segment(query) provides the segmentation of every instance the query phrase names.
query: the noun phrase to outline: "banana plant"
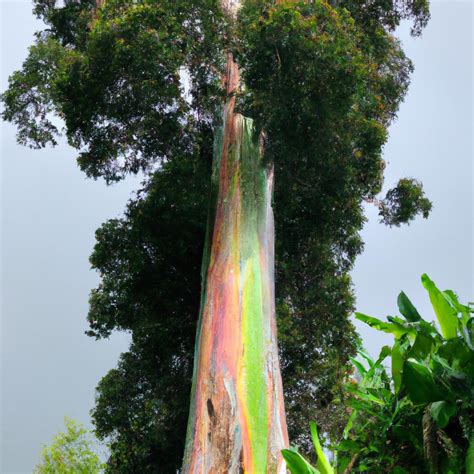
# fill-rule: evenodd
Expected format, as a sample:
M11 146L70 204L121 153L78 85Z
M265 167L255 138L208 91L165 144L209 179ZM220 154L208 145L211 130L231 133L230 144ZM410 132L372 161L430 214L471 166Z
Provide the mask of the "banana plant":
M474 427L474 352L473 337L474 321L472 304L465 305L460 303L456 294L451 290L441 291L425 273L421 278L422 284L427 291L438 325L424 320L405 293L401 292L398 298L398 307L402 317L388 316L386 322L358 312L355 317L377 330L392 334L395 340L390 351L394 414L403 406L423 413L421 424L422 428L424 458L427 472L440 473L461 472L474 473L474 447L473 443ZM360 389L353 390L357 399L361 399ZM382 352L386 356L388 348L384 348ZM392 424L386 429L394 429Z
M425 273L422 277L422 283L428 292L440 329L422 319L415 307L403 292L398 296L398 307L405 320L398 317L388 316L387 322L356 312L356 318L379 330L393 334L396 339L391 351L392 361L392 374L396 393L406 391L411 401L416 404L433 403L432 416L443 425L447 414L454 415L456 402L462 400L469 402L473 400L472 385L474 355L473 336L474 319L472 306L460 304L455 293L451 290L440 291L432 280Z
M386 321L356 312L356 318L376 329L394 335L394 345L383 347L378 358L374 361L362 348L352 362L359 376L348 382L345 391L345 404L351 412L346 426L338 443L332 447L334 455L332 467L326 457L319 441L315 423L311 422L311 433L317 457L317 463L314 467L294 447L282 452L288 468L292 474L338 473L345 474L362 472L404 474L474 474L474 310L472 304L461 304L456 294L450 290L441 291L426 274L421 279L430 299L437 324L425 320L404 292L400 293L397 300L400 316L388 316ZM387 359L391 359L391 368L387 369L384 364Z

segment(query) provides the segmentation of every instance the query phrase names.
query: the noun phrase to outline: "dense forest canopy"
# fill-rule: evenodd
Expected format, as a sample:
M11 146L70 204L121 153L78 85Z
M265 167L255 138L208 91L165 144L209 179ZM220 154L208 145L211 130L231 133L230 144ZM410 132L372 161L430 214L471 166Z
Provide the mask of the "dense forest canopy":
M382 189L384 164L382 153L390 125L406 92L413 67L393 33L402 20L413 21L412 33L418 36L430 17L427 0L323 1L245 1L236 22L231 22L221 10L218 1L106 0L97 4L91 0L34 0L34 13L47 24L32 46L21 70L14 72L2 97L4 104L3 118L17 124L19 143L35 147L55 145L61 132L78 152L78 165L88 176L112 183L131 173L143 173L143 187L130 202L122 218L110 220L99 229L91 264L101 275L101 284L91 293L89 317L91 337L104 338L117 329L131 332L131 347L99 384L93 417L99 436L111 440L110 472L153 472L158 464L164 472L173 472L181 463L187 416L200 288L200 267L205 234L214 129L219 123L223 95L221 83L226 50L231 50L241 67L243 84L237 99L238 109L265 131L265 157L275 166L276 270L277 311L282 370L291 440L308 447L306 420L317 417L323 430L333 437L341 430L344 408L334 403L359 340L349 319L355 305L349 272L364 246L359 234L365 222L363 203L370 200L379 206L381 221L392 226L411 221L419 212L426 218L431 207L418 181L405 177L383 198L376 198ZM60 131L52 115L62 118L64 127Z

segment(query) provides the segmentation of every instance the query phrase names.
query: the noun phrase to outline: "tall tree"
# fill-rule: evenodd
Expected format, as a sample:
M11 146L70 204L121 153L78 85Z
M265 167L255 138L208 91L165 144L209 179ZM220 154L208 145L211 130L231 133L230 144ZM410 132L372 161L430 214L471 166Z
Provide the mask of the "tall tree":
M234 163L245 163L248 149L258 150L259 131L266 130L261 142L265 154L253 154L256 175L249 176L241 169L243 201L247 192L258 193L255 209L244 206L240 212L249 235L236 245L255 248L270 237L263 219L258 224L250 217L269 204L261 183L273 166L275 176L276 248L276 291L282 367L291 436L298 439L302 420L319 409L328 415L323 428L327 433L338 429L336 406L332 402L357 338L348 319L353 303L349 271L362 246L359 233L364 221L362 202L370 199L379 205L383 222L398 225L421 212L426 216L430 206L417 182L404 179L384 200L374 201L381 188L384 164L381 155L388 128L406 91L412 66L391 33L403 18L414 18L413 34L418 34L428 19L427 1L356 1L275 2L247 0L236 19L223 12L218 1L106 0L98 9L93 1L66 0L61 6L50 0L35 0L35 11L49 26L37 38L21 71L14 72L4 96L4 118L17 123L19 142L39 147L55 142L58 128L50 119L52 112L64 119L67 141L79 150L79 165L90 177L104 177L109 183L142 170L149 178L136 200L130 203L124 219L111 221L100 228L92 263L101 272L103 283L91 294L91 334L103 338L115 329L132 331L132 348L100 383L94 416L99 435L112 437L110 472L156 472L158 466L168 473L179 467L188 408L193 336L199 304L199 261L204 242L207 197L212 170L212 137L222 126L222 105L228 98L221 82L229 52L241 65L242 87L232 95L236 111L253 120L254 133L242 134L243 147L231 147L227 156ZM213 172L211 201L236 223L229 199L219 201L219 173ZM205 402L203 416L211 418L219 412ZM226 162L220 153L214 153L214 169ZM214 243L210 231L206 248L212 256ZM231 220L221 223L227 235ZM225 259L222 246L214 257ZM202 302L211 294L208 283ZM248 118L232 121L249 125ZM245 454L248 461L259 449Z
M230 49L227 53L226 69L223 81L226 95L222 127L216 132L211 190L210 215L202 268L202 300L197 335L190 411L183 468L184 473L220 472L285 472L281 451L288 443L276 334L274 281L274 229L272 204L273 182L273 165L263 159L264 137L254 128L253 120L235 113L235 105L240 86L240 71ZM240 0L222 0L221 6L231 21L235 20L240 6Z

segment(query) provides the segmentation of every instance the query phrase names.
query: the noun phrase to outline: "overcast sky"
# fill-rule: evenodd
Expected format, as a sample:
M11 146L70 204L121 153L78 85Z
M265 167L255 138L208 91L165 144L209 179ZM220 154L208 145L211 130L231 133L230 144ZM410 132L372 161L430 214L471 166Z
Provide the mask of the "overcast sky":
M1 269L1 456L0 473L30 473L42 448L62 426L65 415L89 425L89 412L94 402L94 389L99 379L116 363L119 353L127 348L127 336L118 334L107 341L97 342L85 336L88 293L99 281L87 262L94 242L94 231L106 219L119 216L139 181L133 178L112 187L86 179L76 166L75 152L63 144L54 149L34 151L16 145L14 127L2 123L1 150ZM472 3L466 2L435 2L432 6L432 19L421 39L411 39L406 27L399 30L405 50L416 66L409 93L391 130L389 142L385 149L387 189L404 176L420 179L435 206L429 220L418 219L408 227L389 229L377 222L377 210L371 206L366 210L369 221L364 230L365 252L358 260L353 274L358 310L374 316L396 314L396 295L403 288L428 320L434 318L419 277L425 271L442 287L456 289L464 301L474 300L473 269L473 225L472 121L473 13ZM1 91L5 88L8 75L20 66L33 39L33 32L42 27L32 15L30 2L1 0ZM382 345L391 342L391 338L357 324L369 352L376 355Z

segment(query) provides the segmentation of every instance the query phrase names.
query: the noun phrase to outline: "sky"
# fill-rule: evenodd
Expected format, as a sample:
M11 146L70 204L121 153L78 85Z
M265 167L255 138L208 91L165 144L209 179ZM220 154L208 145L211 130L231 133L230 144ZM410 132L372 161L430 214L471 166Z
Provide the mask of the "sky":
M40 456L41 449L63 426L64 415L90 426L89 412L94 403L94 389L101 377L116 364L119 353L127 349L128 339L124 334L113 335L110 340L97 342L85 335L89 291L98 284L98 277L90 268L88 258L94 244L94 231L107 219L120 216L127 201L140 183L136 177L108 188L103 182L86 179L75 163L76 152L63 143L54 149L32 150L16 145L14 127L2 123L0 141L1 167L1 238L0 415L0 473L30 473ZM403 177L420 179L435 208L428 220L418 219L409 226L391 229L379 223L375 207L367 205L368 222L362 233L365 249L352 272L358 311L378 317L397 313L396 299L400 289L405 291L427 320L435 318L419 278L425 271L441 287L455 289L463 301L474 301L473 206L473 5L469 2L438 1L432 3L432 19L421 38L411 39L408 26L401 27L398 34L415 67L410 90L390 131L390 139L383 152L387 162L385 191ZM8 75L21 66L35 32L42 26L32 15L30 2L0 0L0 89L5 90ZM355 322L369 352L375 356L383 345L391 343L391 338Z

